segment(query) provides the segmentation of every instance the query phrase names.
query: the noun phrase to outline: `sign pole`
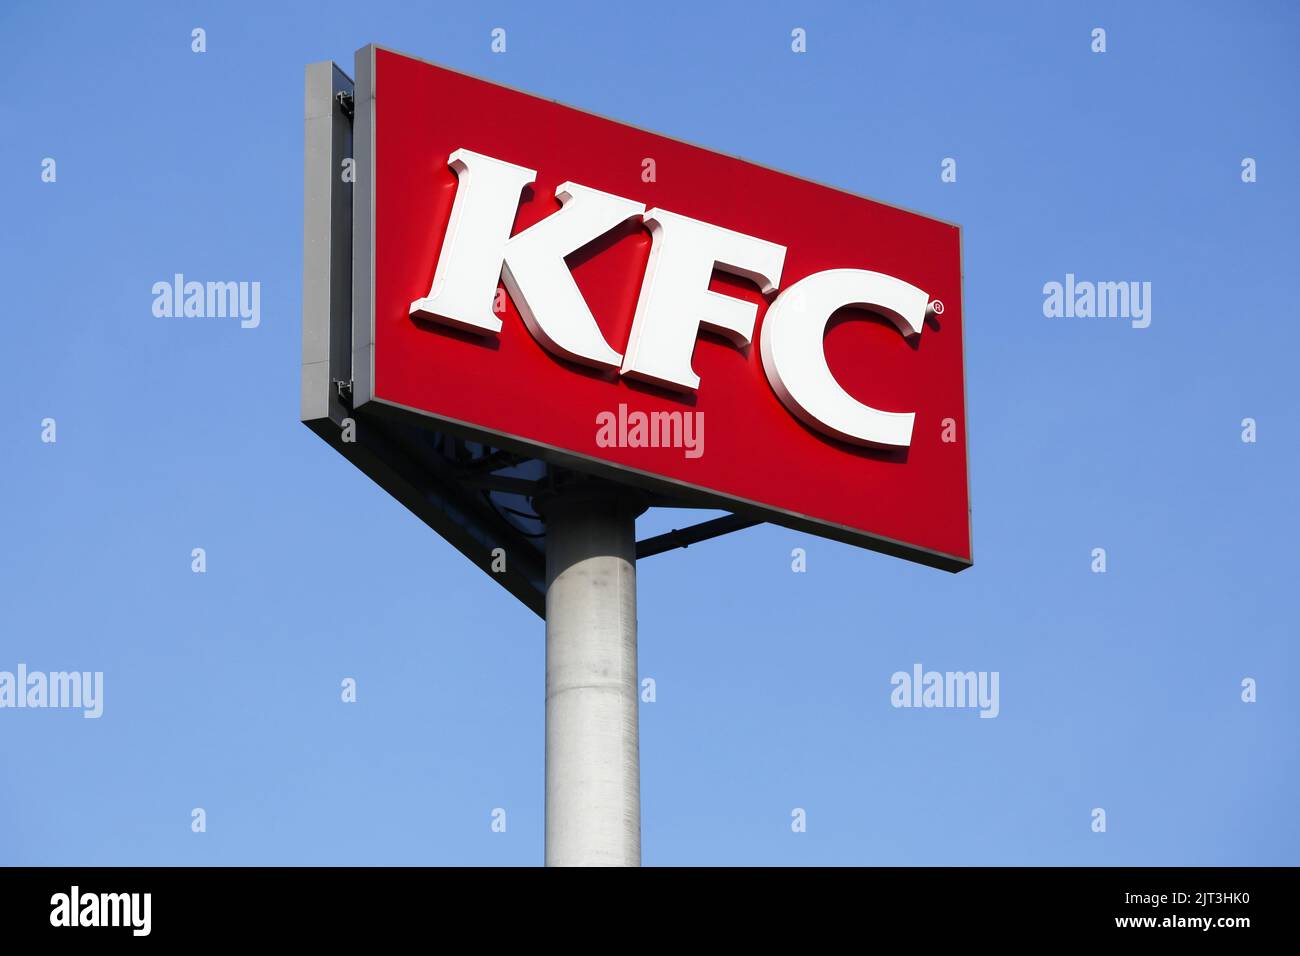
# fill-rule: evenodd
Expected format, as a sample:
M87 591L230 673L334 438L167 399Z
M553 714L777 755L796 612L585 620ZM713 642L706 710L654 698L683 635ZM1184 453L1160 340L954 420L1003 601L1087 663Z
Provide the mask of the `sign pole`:
M575 487L535 502L546 523L545 860L547 866L640 866L640 819L635 518L644 508L624 490L593 484Z

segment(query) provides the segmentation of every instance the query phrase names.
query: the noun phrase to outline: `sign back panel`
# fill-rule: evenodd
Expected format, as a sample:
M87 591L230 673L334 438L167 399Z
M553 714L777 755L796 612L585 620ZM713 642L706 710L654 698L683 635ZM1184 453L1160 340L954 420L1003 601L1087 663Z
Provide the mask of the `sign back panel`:
M968 497L960 230L952 225L372 46L358 52L356 85L353 322L353 403L392 414L421 417L434 429L456 431L571 467L954 571L972 563ZM429 295L461 182L448 160L461 149L536 171L535 182L521 193L512 236L562 209L556 188L568 181L786 247L779 289L765 295L756 282L715 270L709 289L756 306L757 322L747 345L704 329L691 362L700 384L692 393L666 388L558 357L531 333L515 299L502 287L492 302L502 323L498 334L477 334L412 315L412 303ZM839 386L857 401L885 411L915 413L910 443L904 448L875 448L849 443L808 425L783 404L764 369L759 337L775 294L814 273L838 269L873 270L922 289L933 304L920 335L906 336L885 316L855 306L838 310L825 328L824 359ZM608 346L620 354L627 345L652 244L651 232L634 217L565 259ZM637 422L687 421L691 440L654 442L636 428Z

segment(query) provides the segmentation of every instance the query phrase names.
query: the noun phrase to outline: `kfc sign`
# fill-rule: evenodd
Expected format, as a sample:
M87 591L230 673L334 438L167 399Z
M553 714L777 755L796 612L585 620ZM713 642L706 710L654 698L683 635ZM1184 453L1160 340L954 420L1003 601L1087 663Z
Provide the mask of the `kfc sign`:
M354 299L354 401L593 473L953 570L971 564L963 370L960 236L953 226L373 47L358 72L354 129L357 155ZM685 421L698 431L698 454L668 453L654 424ZM599 427L618 416L618 441ZM628 421L651 423L639 439Z

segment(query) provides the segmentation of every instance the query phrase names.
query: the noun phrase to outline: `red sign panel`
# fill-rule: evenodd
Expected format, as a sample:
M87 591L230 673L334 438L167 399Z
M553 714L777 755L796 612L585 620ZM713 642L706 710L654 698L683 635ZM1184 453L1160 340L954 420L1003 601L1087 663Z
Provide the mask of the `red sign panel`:
M371 47L369 76L359 65L356 122L359 202L361 256L369 258L371 275L356 284L360 333L355 344L370 373L358 375L355 401L395 406L473 433L637 484L702 496L722 507L954 571L971 564L963 363L962 281L958 227L390 52Z

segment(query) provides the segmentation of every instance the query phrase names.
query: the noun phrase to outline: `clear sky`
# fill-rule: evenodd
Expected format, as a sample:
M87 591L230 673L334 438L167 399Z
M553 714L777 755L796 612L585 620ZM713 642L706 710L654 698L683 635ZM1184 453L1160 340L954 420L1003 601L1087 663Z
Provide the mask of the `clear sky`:
M299 423L304 64L332 58L351 74L353 50L370 41L963 225L975 567L956 576L768 526L642 562L639 660L658 697L640 707L645 864L1300 864L1295 558L1298 425L1296 396L1297 10L1291 3L1034 3L414 4L14 4L0 11L0 156L7 409L1 417L0 671L103 671L103 717L90 721L74 710L0 709L0 864L539 864L543 853L543 624ZM154 317L151 286L174 275L261 282L261 323ZM892 708L890 676L914 666L1000 673L1000 713ZM1070 274L1086 280L1151 282L1152 321L1045 317L1043 285ZM682 523L677 513L643 518L643 535ZM340 702L342 678L357 680L357 703ZM807 53L791 52L792 29L807 30ZM489 51L494 27L506 29L507 52ZM191 573L193 548L206 549L207 573ZM791 832L792 809L807 811L807 833ZM806 573L790 570L794 547L807 549ZM206 29L207 52L191 52L193 28ZM957 182L940 181L943 159L956 159ZM192 809L206 810L207 832L191 832ZM1106 29L1106 53L1091 52L1093 28ZM493 808L506 809L506 833L491 832ZM1106 549L1106 573L1092 573L1093 548ZM1242 442L1242 419L1257 421L1257 442ZM1257 702L1242 702L1242 679L1257 681ZM41 441L44 418L56 419L56 443ZM1256 160L1257 182L1241 181L1245 157Z

